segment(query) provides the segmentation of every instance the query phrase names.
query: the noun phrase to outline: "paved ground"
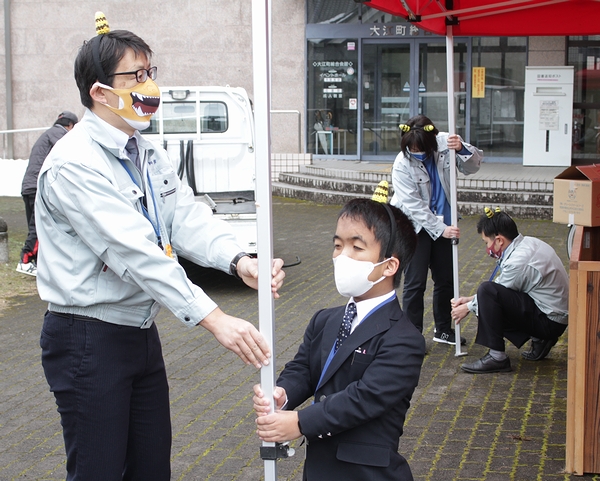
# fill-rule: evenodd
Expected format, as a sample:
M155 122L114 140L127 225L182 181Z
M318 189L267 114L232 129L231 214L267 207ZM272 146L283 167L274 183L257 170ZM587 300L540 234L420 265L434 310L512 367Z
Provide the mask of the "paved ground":
M566 169L566 167L538 166L525 166L521 164L510 164L495 162L485 162L485 158L479 171L467 177L472 180L483 180L502 181L511 180L525 182L552 182L555 177ZM334 160L329 160L313 159L312 164L319 167L326 168L368 172L383 172L387 173L391 172L392 166L391 162L386 163L362 161ZM465 177L462 173L458 173L458 178Z
M507 347L515 371L511 373L474 376L460 372L459 364L483 355L485 348L473 344L477 321L470 317L464 320L463 334L468 340L469 357L455 358L453 347L432 343L432 310L427 311L426 334L428 350L418 388L414 396L399 450L407 457L417 481L507 481L596 480L599 476L574 477L564 474L567 354L566 335L542 362L523 362L514 346ZM251 405L251 386L259 380L258 373L218 346L210 334L200 328L188 329L167 312L162 313L159 323L170 382L174 440L172 454L173 480L261 480L263 464L258 455L260 442L255 438ZM14 298L0 315L0 480L65 480L64 454L58 413L41 371L38 342L44 305L37 297ZM334 287L331 260L331 240L338 208L276 198L274 202L274 253L289 262L300 256L302 264L289 268L281 299L276 302L276 352L278 369L294 354L310 315L317 309L344 303ZM228 277L211 271L190 273L228 313L257 322L256 294ZM476 218L466 218L461 222L460 265L461 294L471 294L480 281L487 279L493 267L474 228ZM565 260L566 227L546 221L520 221L520 231L551 243ZM297 447L295 457L278 462L278 480L300 481L304 447ZM8 199L0 197L0 214L8 222L11 235L23 235L22 215L3 207Z

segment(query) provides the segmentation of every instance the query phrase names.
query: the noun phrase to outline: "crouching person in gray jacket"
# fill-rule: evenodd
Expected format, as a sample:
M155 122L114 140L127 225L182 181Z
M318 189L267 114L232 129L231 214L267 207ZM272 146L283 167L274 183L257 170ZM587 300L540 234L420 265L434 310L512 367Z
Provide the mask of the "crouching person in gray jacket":
M477 230L485 244L488 255L496 259L497 265L491 280L480 285L475 296L453 299L452 316L458 323L472 311L478 318L477 343L489 348L489 352L478 360L461 365L463 372L476 373L511 372L511 363L505 352L505 338L519 348L531 339L530 350L521 352L523 358L533 361L544 359L566 329L568 320L568 305L569 279L562 262L552 247L539 239L519 234L516 223L508 214L486 208L486 214L482 215L477 225Z

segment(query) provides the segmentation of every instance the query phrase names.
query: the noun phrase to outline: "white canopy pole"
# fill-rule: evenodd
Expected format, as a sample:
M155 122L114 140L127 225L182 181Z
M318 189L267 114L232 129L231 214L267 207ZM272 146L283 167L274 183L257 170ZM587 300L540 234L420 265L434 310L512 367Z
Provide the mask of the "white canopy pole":
M274 335L274 304L271 289L271 275L273 254L272 237L271 165L270 130L270 112L271 108L270 87L270 65L271 4L270 0L252 0L252 28L254 103L256 163L256 187L258 272L258 297L259 329L271 348L272 355L270 365L261 367L261 387L266 397L271 400L271 413L274 409L273 392L274 391L276 363ZM277 477L276 443L263 442L260 455L264 460L265 481L275 481ZM264 453L270 453L269 459L265 459Z
M454 74L454 46L452 26L448 24L446 38L447 68L448 115L448 131L451 136L456 133L455 105ZM456 160L456 151L450 148L450 183L451 197L450 201L451 213L451 222L453 226L458 226L457 199ZM458 255L458 239L452 239L453 269L454 298L459 298ZM461 352L461 327L459 322L455 327L456 344L455 345L455 356L463 356L467 354L466 352Z

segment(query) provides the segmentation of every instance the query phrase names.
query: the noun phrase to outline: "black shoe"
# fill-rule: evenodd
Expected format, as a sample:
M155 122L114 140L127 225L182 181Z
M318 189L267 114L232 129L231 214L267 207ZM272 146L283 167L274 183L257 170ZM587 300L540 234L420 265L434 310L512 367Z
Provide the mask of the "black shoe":
M521 352L521 355L524 359L532 361L536 361L544 359L549 353L553 346L557 343L558 339L549 339L531 340L531 346L529 351Z
M478 360L472 363L462 365L461 368L465 372L474 374L481 373L510 372L512 370L510 360L508 357L504 360L500 361L495 360L488 351L488 353Z
M449 332L442 332L438 333L437 330L434 334L433 340L434 342L443 343L454 345L456 344L456 337L455 332L452 328ZM466 345L466 339L461 336L461 345Z

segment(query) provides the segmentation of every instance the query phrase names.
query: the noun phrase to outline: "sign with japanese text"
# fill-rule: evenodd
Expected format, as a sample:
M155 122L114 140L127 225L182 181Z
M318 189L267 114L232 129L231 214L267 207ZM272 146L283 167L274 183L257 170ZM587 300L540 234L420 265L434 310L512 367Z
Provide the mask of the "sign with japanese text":
M418 36L420 32L418 27L414 25L384 25L376 24L370 27L370 36L377 36L375 37L384 36L408 36L406 35L414 36Z
M485 67L473 67L472 71L472 98L485 98Z

